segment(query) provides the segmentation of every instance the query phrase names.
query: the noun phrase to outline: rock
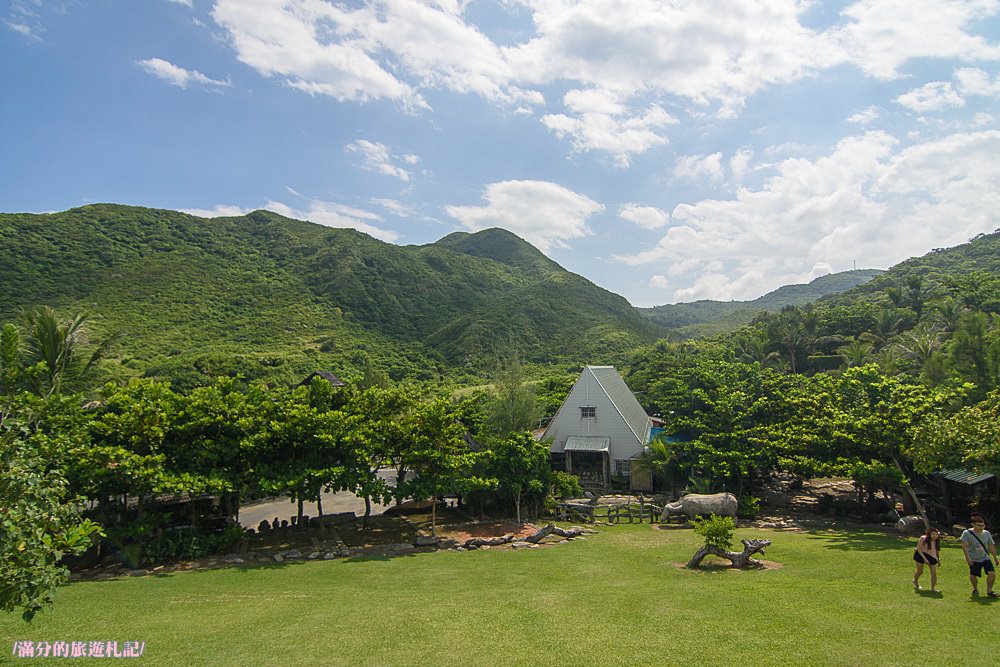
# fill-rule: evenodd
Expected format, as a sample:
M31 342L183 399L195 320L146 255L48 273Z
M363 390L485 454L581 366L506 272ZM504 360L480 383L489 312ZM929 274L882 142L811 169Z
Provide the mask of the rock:
M414 541L414 545L418 547L427 546L436 546L438 543L438 539L435 537L423 535L418 535Z
M302 553L298 550L292 549L294 550L289 550L284 553L285 558L290 559L297 559L302 558Z
M924 528L923 520L920 516L914 515L908 515L899 519L895 526L896 530L901 533L907 533L922 532Z
M276 562L280 563L284 562L285 558L279 553L273 555L273 560Z
M333 552L328 552L323 555L323 559L326 560L331 560L337 557L337 554Z
M320 552L316 551L309 554L307 557L308 560L314 560L320 557L321 556Z
M142 576L146 574L146 571L141 569L133 569L127 573L131 576Z
M232 558L227 558L226 557L225 562L229 564L243 564L245 563L244 559L238 557L234 557Z
M967 528L960 524L954 524L951 529L951 532L954 537L961 537L961 536Z
M523 541L516 541L511 543L511 547L515 549L531 546L530 543Z

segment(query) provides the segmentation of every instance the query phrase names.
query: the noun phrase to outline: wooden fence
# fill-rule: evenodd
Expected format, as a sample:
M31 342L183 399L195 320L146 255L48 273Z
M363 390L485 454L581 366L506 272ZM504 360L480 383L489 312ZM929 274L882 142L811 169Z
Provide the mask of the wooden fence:
M628 503L609 505L593 505L586 503L559 503L557 513L559 520L589 523L604 522L609 524L630 523L660 523L663 506L647 503Z

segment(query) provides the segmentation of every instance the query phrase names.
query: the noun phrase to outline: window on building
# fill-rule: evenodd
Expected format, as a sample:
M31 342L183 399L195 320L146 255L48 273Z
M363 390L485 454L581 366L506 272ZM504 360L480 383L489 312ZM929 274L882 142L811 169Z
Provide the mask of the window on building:
M580 406L581 415L581 419L596 418L596 406Z
M624 476L629 478L630 474L630 468L631 460L615 460L615 474Z

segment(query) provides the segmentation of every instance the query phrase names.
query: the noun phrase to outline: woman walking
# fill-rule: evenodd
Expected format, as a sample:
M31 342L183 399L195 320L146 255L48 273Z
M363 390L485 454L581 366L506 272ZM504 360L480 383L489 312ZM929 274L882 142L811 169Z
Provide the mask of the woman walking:
M940 560L940 532L936 529L932 528L919 538L913 557L917 567L912 582L915 590L920 590L919 580L923 573L924 565L928 565L930 572L930 583L932 592L936 592L937 570Z

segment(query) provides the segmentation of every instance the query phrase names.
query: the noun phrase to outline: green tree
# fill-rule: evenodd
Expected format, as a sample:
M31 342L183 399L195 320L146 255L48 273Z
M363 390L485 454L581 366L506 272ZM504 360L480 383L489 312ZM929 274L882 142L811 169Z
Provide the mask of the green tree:
M513 432L535 429L542 414L534 390L526 381L522 364L517 357L513 355L503 364L498 363L494 375L493 391L486 407L486 425L494 438L505 438Z
M344 487L365 500L364 527L370 527L371 501L385 502L405 490L405 471L409 461L407 446L410 442L410 434L406 432L406 419L417 406L413 393L406 388L392 386L385 388L374 386L353 394L345 408L344 442L345 458ZM389 465L397 468L397 483L394 489L378 473Z
M438 499L444 494L469 490L469 472L477 457L465 444L465 430L445 399L438 398L419 404L408 414L405 428L405 436L410 445L407 460L417 477L404 485L412 498L432 500L432 536L436 538L436 509Z
M942 415L920 427L907 452L913 459L916 469L926 474L944 468L963 468L1000 475L1000 390L993 390L982 402L966 407L951 415Z
M991 317L981 312L971 312L962 317L952 339L952 357L955 367L966 377L974 381L984 394L1000 384L1000 337L995 329L991 328Z
M45 433L39 424L24 419L8 407L0 413L0 611L21 610L24 621L31 621L37 612L53 602L57 587L68 580L69 571L61 562L63 555L83 553L90 545L92 536L101 532L98 525L82 517L83 499L70 497L67 482L60 468L53 464L59 451L69 444L66 437Z
M547 444L536 441L530 432L524 432L512 433L508 437L493 443L489 451L489 472L497 481L500 492L508 496L514 503L516 519L519 524L522 519L522 499L526 497L535 500L535 507L546 497L551 482L552 472L549 462L549 449Z

